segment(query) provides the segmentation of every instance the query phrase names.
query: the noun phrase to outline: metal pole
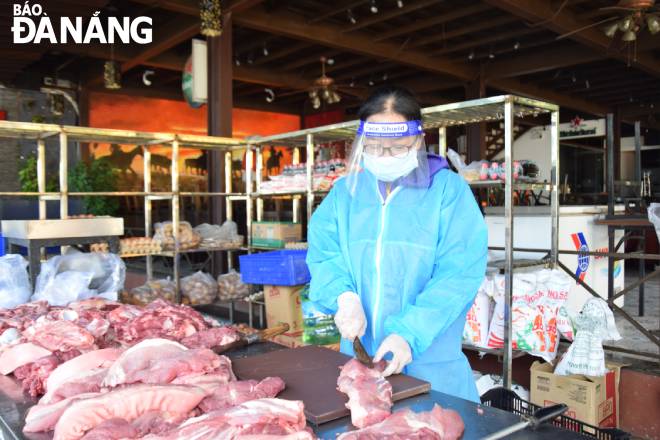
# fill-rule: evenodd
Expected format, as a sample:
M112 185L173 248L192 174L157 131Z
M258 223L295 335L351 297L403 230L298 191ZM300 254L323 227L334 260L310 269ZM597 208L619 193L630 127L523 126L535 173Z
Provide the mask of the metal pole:
M309 133L306 138L306 151L307 157L306 161L307 181L307 223L309 226L309 223L312 213L314 201L313 175L314 165L314 139L313 134Z
M172 219L174 246L173 259L173 274L176 292L176 303L181 303L180 278L179 268L180 259L179 248L180 250L179 233L180 218L179 193L179 141L176 137L172 142L171 176L172 196L171 202L172 210Z
M230 151L225 152L225 187L224 192L228 193L232 193L232 155ZM226 220L233 220L233 207L231 199L225 196L226 210Z
M65 220L68 216L68 143L67 134L61 131L59 135L60 149L59 183L60 185L60 218Z
M614 188L614 159L615 161L614 152L614 115L610 113L607 114L606 129L606 139L607 143L606 147L607 151L607 182L608 204L608 216L614 215L614 203L615 199Z
M147 195L151 193L152 186L151 183L151 154L149 146L143 146L143 190ZM152 236L152 201L150 197L146 196L144 199L144 214L145 236L150 237ZM151 281L153 277L153 259L151 255L147 255L146 260L146 270L147 280Z
M262 147L260 144L256 149L256 191L258 195L261 190L262 179L263 161ZM259 195L256 200L257 206L257 221L262 221L263 217L263 200Z
M438 128L439 139L438 144L438 151L440 156L446 157L447 150L447 146L446 127L442 127Z
M513 159L513 101L508 97L504 104L504 124L505 168L505 242L505 299L504 322L504 347L503 370L504 387L510 389L512 385L512 317L511 313L512 305L513 256L513 235L514 231L513 212Z
M300 197L295 197L295 195L292 199L292 219L293 223L300 223ZM292 164L296 165L300 163L300 148L295 147L293 153Z
M246 200L246 227L247 243L248 249L252 244L252 230L251 232L253 211L252 191L253 187L252 182L252 154L255 146L248 145L246 151L246 155L245 190L247 195Z
M551 221L552 225L551 240L551 249L550 256L552 267L556 265L558 258L558 244L559 222L559 197L558 182L560 174L559 143L559 111L554 111L551 115L551 125L550 129L551 143L551 187Z
M38 192L40 193L39 200L39 219L43 220L47 218L47 208L46 201L43 197L43 195L46 191L46 165L45 146L45 142L42 138L37 141L37 172Z
M635 173L634 175L635 181L640 183L640 197L642 196L641 191L642 185L641 146L641 128L640 121L635 121L634 126L634 132L635 154Z

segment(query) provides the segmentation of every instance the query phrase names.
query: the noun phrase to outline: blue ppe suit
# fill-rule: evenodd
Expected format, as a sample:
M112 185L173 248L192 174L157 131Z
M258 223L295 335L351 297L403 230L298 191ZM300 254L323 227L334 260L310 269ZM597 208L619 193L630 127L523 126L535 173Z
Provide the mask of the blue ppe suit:
M367 329L362 341L367 351L373 355L385 337L393 333L403 336L412 349L413 361L404 369L404 373L430 382L434 390L477 402L479 398L470 366L461 348L465 317L484 278L487 258L487 228L471 190L462 177L446 168L433 175L428 188L397 186L386 198L380 193L377 179L366 169L359 173L353 196L348 189L346 177L336 181L332 190L314 213L309 225L307 263L311 274L310 299L335 313L337 309L337 296L350 290L360 296L367 320ZM341 340L341 352L353 356L352 341Z

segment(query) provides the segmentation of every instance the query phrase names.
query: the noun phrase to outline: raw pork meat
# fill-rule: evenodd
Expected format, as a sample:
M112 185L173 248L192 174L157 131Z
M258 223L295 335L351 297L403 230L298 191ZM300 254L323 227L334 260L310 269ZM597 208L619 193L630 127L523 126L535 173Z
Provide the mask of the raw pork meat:
M33 362L43 357L51 355L52 352L38 345L31 343L23 343L12 346L4 351L0 355L0 373L6 375L11 373L16 369L22 366Z
M199 408L206 412L223 409L237 405L252 400L275 397L285 388L285 384L283 380L277 377L268 377L259 382L255 380L237 381L227 383L216 388L211 395L207 397L200 403Z
M186 347L176 342L164 339L149 339L139 343L125 351L112 365L104 382L104 386L116 386L123 383L126 383L130 374L149 368L153 361L180 353L187 350Z
M31 407L26 416L23 432L44 432L53 430L64 411L75 401L101 395L98 393L82 394L50 404L39 404Z
M207 330L209 326L200 313L189 307L181 305L176 305L159 299L140 309L137 315L132 317L123 325L115 327L116 336L119 341L126 344L133 344L146 338L166 338L180 340L202 330Z
M129 439L138 438L138 433L136 428L129 422L120 418L114 418L105 421L86 433L82 438L82 440L117 440L129 438Z
M261 399L246 402L240 405L224 410L216 411L188 420L176 429L164 435L151 435L144 437L144 440L178 440L201 439L218 439L227 440L252 438L257 439L288 439L311 440L316 438L306 427L304 412L304 404L300 401L291 401L279 399Z
M56 368L60 363L58 357L54 355L50 355L41 358L29 364L24 365L14 370L14 376L22 382L23 391L29 394L30 396L35 397L44 393L46 388L46 379Z
M224 346L234 342L240 339L240 335L234 329L227 327L220 327L206 330L202 330L195 333L190 336L183 338L180 342L185 346L189 348L209 348Z
M411 440L456 440L460 438L464 429L464 425L460 416L456 411L443 409L436 404L431 411L416 413L408 409L395 413L380 423L358 430L341 434L336 440L398 440L402 439Z
M31 325L41 316L45 315L49 309L49 304L45 301L38 301L20 305L13 309L0 309L0 334L8 328L15 328L19 330L23 330Z
M381 375L386 363L382 362L371 369L362 364L356 359L352 359L343 366L337 382L339 391L348 395L349 400L346 406L351 412L351 420L353 425L359 428L363 428L385 420L390 414L392 403L392 385Z
M75 376L70 378L59 387L55 389L52 393L46 393L39 402L40 404L45 403L52 403L66 398L75 396L82 393L95 393L108 390L102 387L103 381L107 375L108 368L98 368L90 370L83 371Z
M105 421L115 418L121 418L130 422L147 413L157 411L167 417L166 421L173 422L184 420L206 395L204 390L197 387L181 385L136 385L115 390L96 397L76 401L66 409L55 426L54 440L72 440L82 438L86 433Z
M40 403L48 403L52 397L64 384L78 378L91 370L110 367L114 362L121 355L122 351L118 349L101 349L88 352L61 364L53 371L49 374L46 384L46 388L47 392Z
M94 336L89 332L70 321L62 320L50 320L44 319L29 327L23 334L28 340L50 350L54 350L67 351L71 349L78 349L83 350L92 348L94 344Z
M197 375L214 372L226 372L230 380L234 379L229 359L223 356L219 356L209 349L199 349L189 350L175 342L163 339L150 339L142 342L127 350L111 367L104 382L105 386L116 386L120 384L141 382L146 383L169 383L179 377L193 374Z

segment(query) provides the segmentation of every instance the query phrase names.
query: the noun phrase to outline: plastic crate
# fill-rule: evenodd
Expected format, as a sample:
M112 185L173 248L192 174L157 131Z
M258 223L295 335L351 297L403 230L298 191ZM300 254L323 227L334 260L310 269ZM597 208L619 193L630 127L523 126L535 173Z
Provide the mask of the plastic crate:
M309 281L311 277L305 260L307 252L306 250L280 250L282 251L266 252L239 256L240 264L241 279L244 283L289 286L305 284Z
M500 387L489 390L481 398L482 404L510 412L522 416L530 416L541 407L518 397L514 392L505 388ZM628 440L632 438L627 432L613 428L599 428L563 415L551 422L554 426L581 434L586 438L604 440Z

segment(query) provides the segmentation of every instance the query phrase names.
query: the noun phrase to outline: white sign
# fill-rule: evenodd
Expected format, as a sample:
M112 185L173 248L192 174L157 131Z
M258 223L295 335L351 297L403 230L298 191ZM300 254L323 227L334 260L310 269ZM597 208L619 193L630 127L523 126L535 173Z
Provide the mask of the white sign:
M606 132L605 127L605 119L589 120L584 120L577 116L569 123L563 123L559 125L559 135L560 139L572 139L605 136Z
M192 42L192 97L193 101L203 103L207 102L207 71L207 45L205 40L193 39Z
M72 42L79 44L112 44L118 42L126 44L132 43L147 44L152 43L152 17L141 16L133 18L127 17L100 17L100 11L95 11L91 17L63 17L51 19L39 3L30 4L27 0L24 4L12 4L13 22L11 29L14 44L39 44L43 42L48 42L52 44L64 44Z

